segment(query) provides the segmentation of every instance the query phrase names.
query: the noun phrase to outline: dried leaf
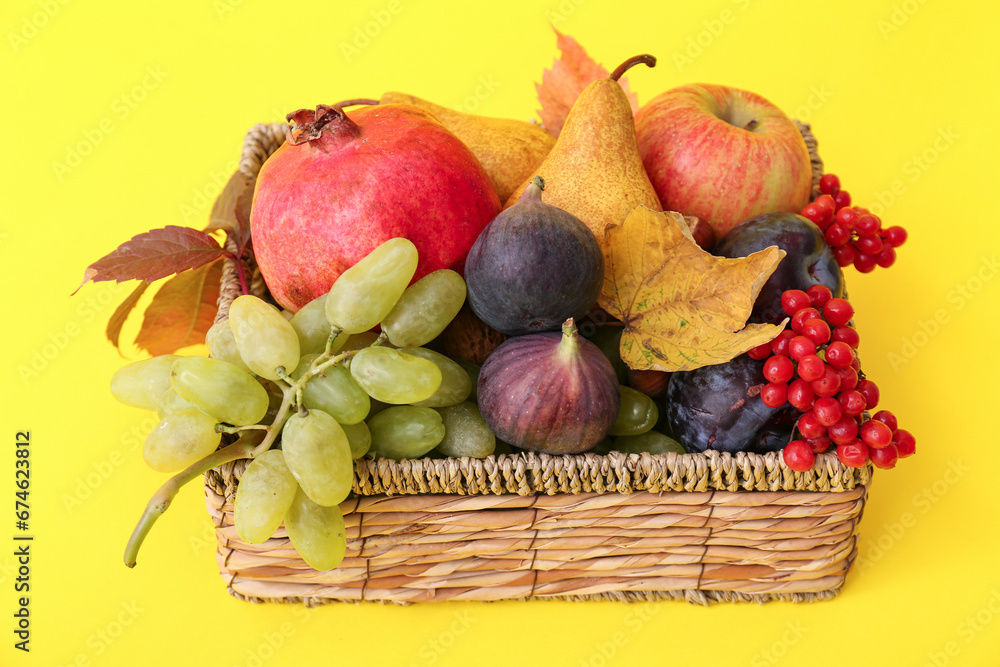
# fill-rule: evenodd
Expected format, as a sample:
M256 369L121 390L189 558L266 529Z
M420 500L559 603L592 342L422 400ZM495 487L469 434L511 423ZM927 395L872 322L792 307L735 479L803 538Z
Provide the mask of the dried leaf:
M542 123L546 130L554 136L558 136L569 113L578 96L589 84L598 79L609 77L609 71L592 59L574 38L561 33L553 27L557 37L557 45L562 55L554 61L552 69L543 71L541 84L536 84L536 90L541 108L538 112ZM638 109L638 97L630 91L626 78L622 77L619 81L629 100L634 114Z
M106 335L109 341L120 351L120 346L119 341L122 328L129 315L139 301L149 284L142 280L133 291L116 309L109 320L106 330Z
M168 226L137 235L86 269L84 278L77 290L89 281L95 282L113 280L120 282L137 279L149 282L214 262L226 254L217 241L205 232L181 226Z
M757 345L770 341L783 329L784 325L746 323L759 292L785 253L775 245L744 258L720 258L705 252L693 240L682 215L672 212L657 212L638 206L621 225L608 225L605 237L606 278L599 305L625 324L620 350L623 360L633 369L671 371L690 370L727 361Z
M255 179L249 178L237 170L229 179L222 191L213 204L208 226L204 228L206 232L221 230L236 240L238 247L243 247L250 235L249 215L255 183Z
M213 323L216 314L222 274L222 262L215 262L176 275L162 285L145 312L143 322L135 342L137 346L153 355L169 354L187 346L204 343L206 333Z

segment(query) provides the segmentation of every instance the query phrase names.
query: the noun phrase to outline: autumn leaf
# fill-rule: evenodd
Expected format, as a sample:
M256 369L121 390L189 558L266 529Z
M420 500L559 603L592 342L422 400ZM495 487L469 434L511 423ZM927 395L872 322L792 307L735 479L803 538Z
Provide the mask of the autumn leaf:
M212 263L227 254L215 239L205 232L182 226L169 226L136 235L86 269L84 278L77 290L89 281L95 282L113 280L120 282L137 279L151 282L165 277Z
M222 273L222 262L217 262L179 273L162 285L145 311L142 325L135 341L137 346L153 355L170 354L183 347L203 343L206 333L213 323L218 309L217 301L219 296Z
M609 71L592 59L574 38L561 33L553 27L557 37L557 46L561 53L559 58L555 60L551 70L547 69L543 71L541 84L536 84L536 90L541 108L538 112L542 123L546 130L554 136L558 136L571 108L582 91L595 80L609 76ZM629 100L634 114L638 109L638 97L630 91L627 81L624 77L618 80Z
M209 224L206 228L206 232L221 230L235 240L238 247L242 250L250 238L250 226L249 222L250 210L255 184L255 180L246 176L239 170L232 175L215 201L211 210Z
M129 315L138 303L141 297L150 283L142 281L133 291L116 309L110 318L106 330L106 336L113 345L120 350L119 340L122 328Z
M605 283L598 305L625 324L620 350L622 358L630 368L640 370L683 371L725 362L756 346L771 341L785 325L745 324L760 290L786 252L774 245L744 258L718 258L701 249L693 240L682 215L672 212L655 212L640 205L619 225L608 225L605 236Z

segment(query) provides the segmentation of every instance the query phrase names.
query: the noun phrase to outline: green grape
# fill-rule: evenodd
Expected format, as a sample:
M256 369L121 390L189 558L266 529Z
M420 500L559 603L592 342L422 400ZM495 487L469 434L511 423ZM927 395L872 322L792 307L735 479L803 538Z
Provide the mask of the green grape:
M407 288L391 311L381 322L381 328L392 344L398 347L413 347L425 345L438 336L458 313L466 297L466 285L461 275L449 269L441 269L428 274Z
M508 455L513 455L513 451L510 444L504 441L497 439L495 448L493 452L493 456Z
M290 323L298 336L300 344L300 351L303 355L324 353L331 331L331 325L326 316L326 293L309 302L291 317ZM331 347L331 352L335 353L341 350L350 335L346 333L340 333L335 339Z
M465 361L458 361L459 365L466 371L470 378L471 382L471 392L469 398L472 402L478 403L478 380L480 372L480 366L471 362Z
M238 426L258 423L266 414L269 403L268 391L247 372L230 363L206 357L181 357L174 362L170 375L172 385L180 396L219 421Z
M243 474L238 485L234 507L234 523L238 534L248 544L257 544L270 538L278 528L292 503L298 488L298 484L285 462L282 450L271 449L253 459Z
M616 420L608 434L614 436L628 436L642 434L652 429L658 421L659 415L657 407L653 399L643 393L629 387L621 386L621 400L619 412Z
M653 430L637 435L618 436L614 441L613 449L626 454L647 452L653 454L661 454L672 452L683 454L685 450L681 444L674 439L662 433Z
M350 361L350 370L353 377L369 396L385 403L403 405L425 400L434 395L442 383L442 374L437 364L427 359L391 348L378 346L365 348L357 352Z
M314 502L324 506L331 506L342 502L350 493L353 481L353 462L349 440L343 429L332 416L318 409L293 414L286 422L282 432L282 447L287 465L303 490Z
M352 457L355 460L362 458L369 451L371 444L371 433L366 423L362 421L356 424L342 426L347 437L350 445Z
M250 370L240 355L231 324L227 318L213 324L206 334L206 344L209 349L211 357L231 363L247 371Z
M585 452L600 455L605 455L614 450L614 438L607 436L591 449Z
M197 409L197 407L184 399L171 387L162 395L157 411L157 416L161 419L167 416L184 410Z
M157 411L162 396L170 386L170 375L172 364L181 357L175 355L162 355L131 363L117 370L112 377L110 387L112 395L119 401L127 405Z
M326 302L326 314L330 323L351 334L367 331L381 322L392 309L412 279L418 263L418 253L412 242L404 238L393 238L381 244L365 257L342 273L333 284Z
M146 438L143 450L143 457L149 467L158 472L175 472L185 468L215 451L221 440L221 434L215 431L216 420L199 410L185 410L167 416L156 425Z
M445 428L441 415L431 408L404 405L390 407L380 412L369 420L368 424L372 439L370 451L377 457L397 460L418 458L436 447L445 437Z
M300 348L298 336L295 330L276 308L253 295L241 295L230 304L229 319L240 354L247 366L257 375L275 381L281 379L274 369L282 366L289 373L299 364Z
M628 367L621 358L620 347L621 338L625 328L621 326L606 325L598 327L589 340L597 345L611 363L619 379L619 383L623 385L628 382Z
M309 408L317 408L329 414L340 424L355 424L362 421L367 417L370 407L370 398L353 377L349 369L343 363L325 367L321 375L314 376L307 382L302 394L303 403ZM296 381L308 370L312 362L318 355L313 354L302 357L298 366L291 375Z
M472 382L468 373L455 361L440 353L422 347L412 347L408 348L400 348L400 352L424 358L434 363L441 372L441 382L439 387L431 397L418 401L409 401L409 403L423 407L430 407L434 408L455 405L464 401L468 398L472 390Z
M480 458L492 454L496 446L496 438L483 419L477 405L467 401L459 404L438 409L445 427L445 436L436 449L444 455L457 458L465 456Z
M346 550L346 530L341 508L336 505L327 507L316 504L299 488L284 518L285 527L292 544L308 566L318 571L326 571L337 567L343 560Z

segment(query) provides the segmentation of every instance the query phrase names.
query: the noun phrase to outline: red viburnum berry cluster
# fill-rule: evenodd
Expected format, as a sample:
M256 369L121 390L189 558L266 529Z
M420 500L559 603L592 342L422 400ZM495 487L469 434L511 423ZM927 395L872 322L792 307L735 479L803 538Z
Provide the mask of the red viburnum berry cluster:
M862 207L851 207L850 193L840 188L839 178L833 174L824 174L819 183L821 195L804 207L800 214L813 222L823 230L825 240L832 250L839 265L843 267L853 264L858 271L865 273L873 271L877 265L887 269L896 261L896 248L906 241L907 233L903 227L893 226L883 229L880 218Z
M908 431L898 428L895 416L887 410L881 410L866 420L866 411L871 411L879 402L879 390L876 384L863 376L855 351L859 342L858 332L849 324L855 311L847 300L833 297L830 289L822 285L815 285L806 290L786 290L781 297L782 308L791 318L790 326L769 343L751 349L748 354L752 359L765 360L763 372L768 382L760 392L761 400L770 407L780 407L787 402L803 414L795 425L800 438L791 441L783 450L784 461L792 470L805 471L813 467L816 455L834 445L839 459L847 466L863 467L869 459L879 468L893 468L898 458L910 456L915 452L915 439Z

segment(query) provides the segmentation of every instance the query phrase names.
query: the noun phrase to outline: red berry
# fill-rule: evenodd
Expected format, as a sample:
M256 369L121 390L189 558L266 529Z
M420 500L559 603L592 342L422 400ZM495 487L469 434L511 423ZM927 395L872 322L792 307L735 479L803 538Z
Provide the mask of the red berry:
M794 316L800 310L811 306L811 300L808 294L801 290L794 289L787 290L782 293L780 301L783 309L787 315Z
M786 465L793 470L804 472L810 470L815 462L815 455L810 447L806 443L801 440L793 440L786 445L782 453L783 459Z
M869 447L877 449L889 445L892 441L892 431L887 425L879 421L869 420L860 427L860 437Z
M893 413L887 410L880 410L872 416L872 420L881 422L887 425L894 434L897 431L898 425L897 419Z
M798 431L804 438L818 438L826 434L826 427L820 423L814 411L810 411L803 414L799 419L796 425Z
M853 264L854 264L855 269L861 273L869 273L875 269L878 264L876 256L866 254L858 252L855 256Z
M795 332L785 329L780 332L777 337L770 342L770 347L774 355L788 356L788 343L791 338L795 336Z
M776 408L785 404L787 400L787 395L788 385L783 382L770 382L761 389L760 396L765 405L772 408ZM782 357L774 357L780 359L785 359Z
M853 228L859 216L858 212L852 208L842 208L837 211L835 218L836 223L844 228L849 230Z
M817 225L822 227L822 224L824 216L824 212L816 202L812 202L808 204L801 210L800 215L808 219Z
M825 359L828 364L835 369L839 370L849 368L855 357L853 349L844 342L831 342L828 346L825 352Z
M851 232L838 224L831 224L824 230L824 238L827 244L832 248L836 248L845 245L851 239Z
M911 456L915 453L915 438L910 432L904 429L898 429L894 435L892 443L896 448L900 458Z
M876 256L883 250L883 242L880 236L876 234L867 234L859 237L854 243L855 248L861 253Z
M848 443L837 445L837 454L840 461L845 465L852 467L859 468L864 466L869 457L869 452L867 447L860 439L855 439Z
M790 323L792 330L798 333L801 333L801 328L806 320L822 317L818 309L810 307L804 307L795 312Z
M885 245L876 257L876 261L877 265L883 268L888 268L894 264L896 260L896 250L891 246Z
M769 342L750 349L747 353L750 358L756 360L763 360L770 356L772 352Z
M831 343L838 342L843 342L853 349L857 348L860 342L859 335L856 330L848 325L836 325L831 334Z
M799 335L789 340L788 347L789 355L794 361L799 361L806 356L815 356L818 352L815 344L805 336Z
M797 410L801 412L806 412L810 410L813 404L815 394L810 383L800 378L792 381L788 386L786 400Z
M764 377L770 382L785 383L792 379L794 372L794 366L791 360L785 356L772 356L765 362L763 370Z
M892 469L896 464L899 457L897 448L891 444L882 448L870 450L869 454L872 461L875 466L881 469Z
M881 226L880 221L878 217L869 213L860 216L856 222L854 228L860 235L870 234L874 234L878 232Z
M840 184L839 177L836 175L831 173L827 173L820 178L819 185L819 189L822 194L832 195L836 193L840 190Z
M842 390L838 397L838 400L842 407L844 415L852 417L861 415L867 407L867 403L865 397L859 392L855 390Z
M851 202L851 198L849 192L845 190L841 190L833 195L836 206L838 211L843 208L850 206Z
M856 389L866 399L866 409L871 410L877 405L880 397L880 393L877 385L872 380L864 379L859 381Z
M853 247L849 245L843 245L843 246L832 248L832 251L839 267L846 267L853 264L856 253Z
M823 425L828 427L840 420L842 416L842 408L838 400L832 397L822 397L815 400L813 411L818 421Z
M841 369L837 371L841 381L840 388L841 393L855 390L858 383L858 373L852 366L845 369Z
M813 307L818 309L827 303L832 296L832 291L826 286L821 284L817 284L809 287L806 292L810 299L810 305Z
M836 205L833 197L829 194L822 194L814 200L814 202L822 212L824 221L831 222L836 211Z
M829 366L825 366L823 377L812 382L812 387L817 397L831 397L836 395L840 389L840 377L838 372Z
M832 443L831 439L827 435L823 435L817 438L804 438L802 441L806 443L815 454L826 452Z
M815 355L809 355L799 360L797 369L797 373L802 380L810 383L824 377L826 365L822 359Z
M898 247L906 241L907 237L907 232L903 227L897 226L892 226L883 230L883 239L886 244L892 247Z
M845 325L854 317L854 309L848 301L842 298L831 298L825 305L823 309L823 319L832 326L840 326Z
M825 344L830 340L831 332L830 326L824 321L818 318L813 318L805 321L800 332L818 346Z
M836 444L844 444L848 443L857 437L859 432L859 426L857 422L853 417L847 416L842 416L841 419L828 427L827 433L831 441Z

